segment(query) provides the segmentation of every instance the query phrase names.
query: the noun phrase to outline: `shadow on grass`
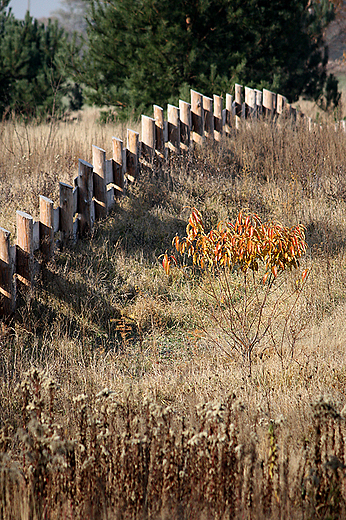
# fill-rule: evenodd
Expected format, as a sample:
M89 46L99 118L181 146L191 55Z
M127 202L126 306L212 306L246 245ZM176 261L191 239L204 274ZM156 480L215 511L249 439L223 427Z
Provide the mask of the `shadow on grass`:
M315 220L309 223L306 227L306 239L308 244L311 249L313 255L327 254L330 258L336 256L346 249L346 237L344 234L343 229L336 224L330 223L326 220Z
M54 259L42 268L38 277L33 295L25 294L19 296L19 304L15 318L36 337L43 336L59 324L59 329L71 339L78 338L91 347L118 350L125 341L130 341L135 344L142 342L136 323L127 318L127 303L133 304L137 295L132 286L131 267L127 266L133 262L135 274L139 262L148 272L149 279L151 270L157 271L160 262L159 256L171 247L171 241L176 232L184 233L186 223L172 213L170 192L159 179L151 179L144 188L143 181L130 188L128 197L118 204L105 220L96 223L91 235L78 241L76 245L56 251ZM120 252L126 260L127 268L117 270Z
M172 249L172 240L175 235L184 236L188 214L194 205L216 220L219 209L226 208L229 213L236 206L231 190L233 173L229 172L230 158L215 158L212 165L207 149L203 156L197 158L193 155L171 160L163 167L157 166L152 174L142 168L140 179L128 187L127 196L117 203L105 220L96 223L91 235L80 240L76 245L56 252L54 260L42 269L33 299L24 299L16 314L23 324L42 336L56 323L71 338L77 337L92 347L99 346L116 349L123 339L123 331L130 330L135 342L138 338L135 327L123 322L128 306L137 296L132 287L139 273L145 270L145 276L148 280L148 291L155 300L154 279L161 268L159 256ZM217 223L206 222L207 226ZM214 202L213 192L217 198Z

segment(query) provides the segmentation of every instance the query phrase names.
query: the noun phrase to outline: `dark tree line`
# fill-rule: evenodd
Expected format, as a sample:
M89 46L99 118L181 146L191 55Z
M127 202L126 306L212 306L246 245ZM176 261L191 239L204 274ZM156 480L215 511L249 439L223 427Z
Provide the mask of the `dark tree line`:
M188 97L189 88L194 88L207 95L230 92L235 82L258 88L267 88L284 94L293 102L301 95L322 102L325 106L336 105L339 99L336 79L326 72L328 53L324 40L324 32L334 15L334 5L328 0L189 0L67 0L63 2L66 8L57 12L59 24L50 22L46 27L27 15L24 21L18 21L5 9L9 0L0 0L0 114L9 109L29 113L34 109L44 111L60 104L68 89L83 87L83 93L88 102L116 107L126 115L130 110L143 111L153 103L164 104ZM86 25L81 24L83 33L73 40L61 26L71 31L71 17L84 13Z
M27 13L24 20L18 20L13 16L12 12L5 9L9 2L3 0L0 12L0 115L14 111L25 116L39 116L58 108L63 94L62 86L65 80L62 63L64 57L62 52L65 35L64 30L55 23L49 21L46 27L33 18Z
M333 18L333 6L328 0L312 3L305 0L246 0L159 0L90 0L90 9L88 14L87 43L83 80L90 89L90 97L95 103L134 107L146 106L154 102L161 103L176 99L191 87L200 90L206 94L229 91L235 82L259 88L265 87L285 94L292 101L296 101L301 94L316 100L326 93L329 103L337 101L337 85L334 79L327 76L326 67L328 56L323 39L323 30Z

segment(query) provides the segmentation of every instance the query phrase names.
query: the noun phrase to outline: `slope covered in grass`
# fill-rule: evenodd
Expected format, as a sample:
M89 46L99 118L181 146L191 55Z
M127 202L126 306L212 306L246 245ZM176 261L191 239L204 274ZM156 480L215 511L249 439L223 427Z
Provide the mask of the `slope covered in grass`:
M342 416L346 381L345 336L346 136L331 129L315 134L287 123L276 126L261 121L244 127L220 144L175 159L151 172L145 171L104 221L97 223L91 236L68 249L57 251L53 260L42 270L33 293L23 295L13 320L0 326L1 370L1 418L3 454L4 510L10 519L8 497L16 503L25 476L26 507L47 509L51 518L60 492L60 510L68 517L108 518L168 518L172 510L174 518L219 518L226 512L232 518L286 517L285 511L295 515L314 514L319 506L343 512L344 498L339 484L343 469L324 465L333 455L344 464L344 420ZM278 220L289 226L300 223L306 226L308 252L300 267L311 270L281 352L271 336L266 336L256 350L251 379L241 358L227 355L209 339L215 331L213 321L204 313L206 302L202 277L189 284L176 271L166 277L159 256L169 249L176 233L183 235L191 207L199 208L207 227L215 226L219 220L234 219L241 208L248 208L267 220ZM56 179L72 181L78 156L89 160L87 145L110 146L116 128L93 125L91 134L82 122L70 128L57 125L42 160L41 147L32 144L48 138L41 127L27 128L26 144L31 143L30 170L15 169L17 148L10 145L1 160L1 226L10 227L15 205L35 214L38 193L54 197ZM5 122L1 130L3 137L10 129ZM196 488L190 488L195 467ZM24 433L16 437L16 429L25 426ZM23 177L27 187L24 194L20 188ZM315 471L319 476L318 486L311 476ZM61 164L54 167L59 150ZM333 481L334 496L327 490ZM34 367L39 371L24 375Z

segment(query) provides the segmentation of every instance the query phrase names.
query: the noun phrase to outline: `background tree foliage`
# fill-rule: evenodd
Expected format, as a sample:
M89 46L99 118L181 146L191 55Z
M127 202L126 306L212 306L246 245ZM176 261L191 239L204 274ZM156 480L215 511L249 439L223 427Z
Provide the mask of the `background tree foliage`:
M71 109L80 108L83 99L80 85L89 103L121 107L125 117L130 111L143 112L152 104L177 103L178 98L188 99L190 87L207 94L231 92L235 82L258 88L267 88L285 94L292 103L301 95L317 101L325 108L338 104L337 79L326 71L328 55L324 40L324 30L334 16L334 4L328 0L246 0L141 0L62 0L62 8L54 13L57 23L51 21L45 26L27 15L24 21L16 20L8 9L9 0L0 0L0 114L14 110L28 116L44 114L62 106L63 97L68 94ZM78 32L72 38L73 28Z
M82 62L75 64L75 72L86 85L89 100L98 104L115 105L126 108L135 107L140 111L153 103L176 102L178 97L186 97L189 88L197 89L208 95L218 92L230 91L235 82L258 88L264 87L284 93L291 101L297 101L299 94L318 101L324 97L325 106L338 102L337 82L335 78L327 75L326 68L328 56L323 37L323 31L334 15L333 4L328 0L311 1L305 0L270 0L177 0L173 2L166 0L89 0L87 36Z
M57 111L61 106L62 97L66 94L66 90L63 86L66 79L65 64L66 59L65 48L65 34L63 29L59 28L57 24L49 20L47 26L33 18L27 13L24 20L17 20L10 10L6 11L9 1L3 0L0 6L0 115L14 111L26 117L41 116Z

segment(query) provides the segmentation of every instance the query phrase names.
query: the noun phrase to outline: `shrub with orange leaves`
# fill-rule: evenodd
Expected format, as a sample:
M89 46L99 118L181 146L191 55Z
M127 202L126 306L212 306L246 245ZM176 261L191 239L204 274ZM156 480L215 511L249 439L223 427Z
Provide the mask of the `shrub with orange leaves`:
M305 228L300 224L289 228L278 222L262 222L259 215L241 210L235 222L220 222L215 229L205 230L200 212L194 208L191 213L186 229L186 236L182 238L175 236L172 243L182 259L190 258L194 266L207 273L209 282L204 290L210 298L209 314L228 338L227 343L247 360L251 371L251 366L254 348L259 346L265 335L271 331L271 339L275 336L272 332L273 327L278 325L278 316L282 314L281 301L287 301L291 295L295 303L300 295L307 276L308 271L304 270L300 280L288 296L286 286L275 283L283 272L299 268L299 259L306 253ZM163 256L163 266L168 275L172 265L182 268L183 264L174 256L167 253ZM278 353L282 356L284 339L292 313L291 309L286 311ZM270 312L264 312L270 307Z
M262 223L259 216L241 211L235 223L225 223L221 222L217 225L217 229L212 229L206 234L201 215L197 209L193 209L189 219L186 231L187 236L180 240L177 235L173 240L173 244L178 252L192 257L193 262L203 269L207 267L218 267L239 268L244 274L249 270L257 272L259 268L259 262L263 262L265 266L265 273L263 281L266 282L270 272L276 278L279 272L292 267L297 268L299 264L299 259L306 251L304 227L300 225L288 228L277 222L270 222ZM176 259L165 254L163 263L167 275L172 261L176 264Z

